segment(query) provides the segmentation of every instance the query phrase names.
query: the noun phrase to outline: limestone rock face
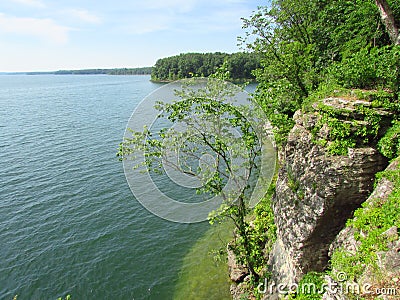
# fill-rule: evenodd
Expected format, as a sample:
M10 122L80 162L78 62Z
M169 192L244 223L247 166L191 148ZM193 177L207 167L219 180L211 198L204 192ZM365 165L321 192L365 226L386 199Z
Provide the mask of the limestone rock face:
M339 248L342 248L347 251L353 252L357 251L358 244L354 238L354 232L349 228L345 228L340 232L330 246L329 251L329 255L332 255L333 251ZM366 201L366 205L371 204L378 199L387 199L392 192L394 187L394 184L386 178L382 178L379 183L373 191ZM398 238L398 230L396 227L392 227L383 234L393 237L394 235L396 241ZM400 160L394 160L385 170L395 170L400 163Z
M349 149L348 156L333 156L328 154L325 148L313 142L311 131L319 117L317 112L305 114L299 111L294 116L296 124L289 134L287 145L280 155L281 163L276 186L276 192L273 199L273 207L278 238L270 254L269 259L273 279L278 283L289 284L296 282L306 273L310 271L321 271L327 267L329 247L337 235L343 228L347 219L351 217L355 209L366 200L372 191L375 174L386 167L387 161L375 148L367 147ZM323 135L326 129L322 128L319 133Z

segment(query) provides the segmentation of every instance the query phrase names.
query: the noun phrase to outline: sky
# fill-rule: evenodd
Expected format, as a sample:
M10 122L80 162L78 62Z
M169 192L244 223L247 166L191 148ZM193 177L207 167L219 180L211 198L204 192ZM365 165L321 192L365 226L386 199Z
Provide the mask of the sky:
M188 52L226 52L230 53L240 51L237 45L237 37L246 35L242 25L241 17L248 17L260 6L265 5L266 1L258 0L85 0L0 0L0 72L50 71L95 68L142 67L155 65L157 59Z

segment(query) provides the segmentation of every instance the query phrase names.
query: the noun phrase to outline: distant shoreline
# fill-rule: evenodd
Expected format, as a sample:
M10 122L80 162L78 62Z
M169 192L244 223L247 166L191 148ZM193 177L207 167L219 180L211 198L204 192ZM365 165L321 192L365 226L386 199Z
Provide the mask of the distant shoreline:
M26 72L0 72L0 75L151 75L152 67L141 67L139 68L125 68L103 69L92 69L70 70L47 71L41 72L42 71Z

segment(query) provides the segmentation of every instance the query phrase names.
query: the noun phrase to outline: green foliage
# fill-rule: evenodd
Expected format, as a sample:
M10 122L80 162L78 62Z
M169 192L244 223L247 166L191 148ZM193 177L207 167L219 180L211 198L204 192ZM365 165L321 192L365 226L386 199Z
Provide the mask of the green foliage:
M242 45L261 55L261 67L254 72L259 83L255 96L258 102L264 109L274 129L278 145L284 144L288 133L294 124L292 117L295 111L301 108L305 100L309 108L316 91L322 92L321 86L331 91L346 88L375 88L391 90L391 101L398 98L400 77L399 46L389 46L391 42L381 21L379 12L373 0L366 0L349 1L345 0L331 1L314 0L301 2L292 0L274 0L269 7L261 7L251 16L243 21L243 27L248 30L247 36L239 39ZM343 153L354 143L346 137L335 139L329 151L336 154ZM396 17L399 17L400 5L395 1L389 1Z
M387 245L389 241L389 237L382 234L387 230L393 226L400 227L400 168L390 171L384 171L377 174L377 180L384 178L389 179L394 184L394 188L387 200L375 199L372 202L364 203L361 208L355 211L354 218L348 221L347 226L355 230L355 239L360 243L356 254L340 249L334 252L331 260L332 268L337 272L345 272L349 281L357 281L368 266L378 276L380 272L377 266L377 252L387 250Z
M324 32L328 34L329 45L332 49L334 61L339 61L343 58L359 51L366 46L371 45L378 47L390 44L390 40L383 25L381 25L380 17L374 0L357 0L353 1L339 0L337 1L328 1L326 11L320 13L322 17L320 26L326 24L326 28Z
M385 156L390 159L393 159L399 156L400 156L400 121L395 120L397 121L393 121L393 125L386 133L383 138L379 141L378 146L381 153Z
M254 76L252 75L252 71L259 67L259 59L257 55L253 53L246 53L242 52L230 54L218 52L214 53L187 53L160 59L156 63L152 70L151 77L153 81L170 81L197 76L207 77L215 73L217 69L226 61L225 67L230 74L230 80L236 81L243 80L254 80Z
M66 297L64 299L61 297L57 298L57 300L65 300L63 299L68 300L71 300L71 296L70 295L66 295Z
M351 98L357 94L357 98L362 98L373 99L370 106L358 105L354 112L344 109L337 109L319 102L316 108L321 116L318 120L315 126L311 131L314 143L321 145L327 148L328 153L332 155L347 155L349 148L360 147L367 145L374 145L379 137L380 130L387 120L376 112L375 107L385 108L393 105L386 101L386 93L376 92L363 93L355 91L351 91ZM327 138L321 138L318 134L324 125L328 130L328 134ZM354 114L357 114L359 120L354 120ZM341 90L339 94L344 95L345 90Z
M376 58L372 53L370 54L368 49L364 48L350 56L346 58L342 61L332 66L329 70L333 77L335 79L342 85L347 88L366 88L375 86L376 74L376 70L375 66Z
M276 240L276 226L274 222L274 216L272 208L272 198L275 191L275 184L271 184L269 188L266 196L259 202L255 208L254 212L255 218L254 223L254 236L258 239L264 241L264 249L265 253L269 253L271 251L273 244ZM258 267L262 267L262 265L258 265Z
M260 59L255 53L239 52L238 53L234 53L230 55L225 59L227 63L227 69L230 73L231 79L236 80L244 80L242 79L250 80L254 80L255 78L252 72L260 66Z
M352 124L344 122L335 118L324 115L321 119L323 123L327 124L329 128L329 135L332 142L327 148L328 152L333 155L347 154L348 147L355 147L355 142L353 138L351 138L351 130Z
M321 291L323 291L323 286L325 282L324 277L325 273L310 272L303 276L298 285L298 290L294 293L290 293L288 296L288 300L318 300L322 299L322 295Z
M266 196L257 204L254 210L254 220L246 228L249 240L251 251L250 258L253 262L254 267L257 273L261 274L266 263L266 254L270 252L273 244L276 240L276 226L274 222L274 217L271 200L275 190L275 185L271 184ZM236 255L243 260L245 252L243 245L239 238L233 248Z
M398 84L398 70L400 63L400 46L387 46L379 48L369 46L346 57L341 61L332 65L328 70L329 75L337 82L345 88L387 88L397 92L399 88Z
M276 82L260 82L255 93L255 99L265 112L272 126L277 145L282 145L286 142L288 133L292 128L294 124L292 117L295 111L300 108L299 102L294 100L297 96L292 88L292 85L283 79ZM255 74L260 81L258 70Z

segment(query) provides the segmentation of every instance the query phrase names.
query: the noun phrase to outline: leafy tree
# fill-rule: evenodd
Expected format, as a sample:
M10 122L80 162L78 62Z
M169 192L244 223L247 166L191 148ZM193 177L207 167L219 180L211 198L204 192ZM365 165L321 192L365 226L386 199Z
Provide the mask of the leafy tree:
M350 85L337 74L348 74L347 80L355 71L360 78L352 78L351 87L386 88L392 89L397 94L400 78L398 50L394 49L370 50L376 48L388 47L393 44L383 24L380 12L375 2L371 0L324 0L297 1L293 0L272 0L270 6L261 7L248 18L243 18L243 27L248 31L245 37L239 39L243 46L258 54L261 58L261 67L254 72L259 85L255 97L262 106L275 129L277 143L284 143L287 134L294 124L292 117L295 111L301 108L305 99L319 89L322 85L333 84ZM391 12L393 19L389 24L397 24L400 8L398 0L378 1L388 3L385 12ZM357 71L360 66L368 72Z
M231 219L235 225L238 238L234 249L241 262L245 263L249 271L256 281L259 277L255 265L259 257L255 257L253 244L255 239L251 237L252 231L246 217L250 209L252 194L267 185L268 175L263 174L262 160L268 160L271 170L272 178L275 159L273 148L265 129L265 118L257 114L257 110L246 106L235 106L228 99L234 99L241 89L233 84L228 85L223 79L227 79L229 72L225 70L219 69L215 78L203 82L201 86L192 86L192 81L188 80L176 94L181 100L170 103L159 102L156 107L160 112L158 117L175 125L183 125L184 131L175 130L176 126L153 131L147 128L140 132L134 131L131 138L126 138L120 146L118 157L126 159L138 151L145 152L145 159L143 163L146 172L163 172L163 163L182 173L195 177L203 184L196 191L205 196L218 196L221 200L221 206L209 215L210 223L219 222L225 219ZM267 182L259 186L254 179L258 176ZM179 160L170 159L170 153L179 153ZM214 159L209 160L203 160L204 155L211 153ZM269 155L265 156L267 146ZM192 80L197 85L198 80Z

